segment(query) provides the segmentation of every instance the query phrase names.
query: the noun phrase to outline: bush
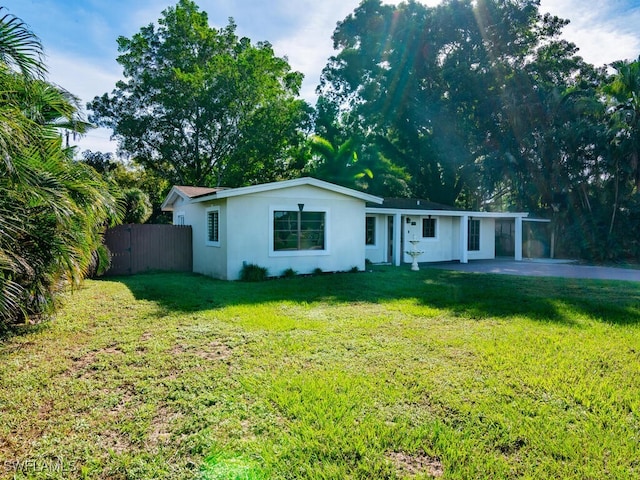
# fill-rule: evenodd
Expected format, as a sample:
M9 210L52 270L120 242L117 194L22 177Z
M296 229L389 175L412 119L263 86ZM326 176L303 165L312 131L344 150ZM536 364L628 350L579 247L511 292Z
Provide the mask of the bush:
M318 267L314 269L312 273L314 275L319 275L323 274L323 272L321 268Z
M360 271L358 267L359 266L354 266L350 269L350 273L358 273Z
M268 269L254 264L245 264L242 268L240 274L240 280L247 282L258 282L266 280Z
M285 278L292 278L296 276L297 275L297 271L296 271L292 268L287 268L287 269L283 271L282 276Z

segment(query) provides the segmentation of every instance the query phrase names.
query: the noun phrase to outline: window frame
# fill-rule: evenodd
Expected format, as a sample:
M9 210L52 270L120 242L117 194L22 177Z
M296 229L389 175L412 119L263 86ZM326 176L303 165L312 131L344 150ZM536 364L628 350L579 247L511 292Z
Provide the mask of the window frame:
M176 223L173 224L179 226L183 226L186 224L185 221L185 212L183 211L176 211L175 214Z
M377 237L376 233L377 227L377 216L367 215L365 218L365 247L377 247ZM369 222L371 222L371 231L372 229L371 236L371 242L369 242L369 226L370 228Z
M472 252L476 252L480 251L481 237L481 223L480 219L476 219L468 218L467 239L467 251ZM472 225L476 225L477 227L472 228Z
M220 218L221 218L219 206L215 206L206 208L205 221L205 242L207 246L220 247L221 244L220 239ZM217 229L216 227L217 239L210 239L209 217L213 213L217 218Z
M305 205L303 209L303 213L324 213L324 249L275 250L275 213L283 211L286 212L300 212L299 208L297 204L289 205L278 205L270 206L269 211L269 257L314 256L319 256L330 255L330 213L329 208L312 205Z
M432 239L437 239L438 235L438 222L436 217L423 217L422 220L422 230L421 234L423 239L428 239L434 240ZM427 222L433 222L433 235L427 236L425 236L425 223Z

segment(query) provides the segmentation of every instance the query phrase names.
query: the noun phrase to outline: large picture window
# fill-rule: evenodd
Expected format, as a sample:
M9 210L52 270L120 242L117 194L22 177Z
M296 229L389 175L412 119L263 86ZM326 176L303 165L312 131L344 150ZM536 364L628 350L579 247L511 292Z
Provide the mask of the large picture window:
M325 212L302 211L292 211L274 210L273 227L273 247L274 251L317 250L325 250Z
M424 218L422 221L422 238L436 238L436 218Z
M365 245L375 245L375 241L376 229L375 230L376 222L376 217L366 217L365 240Z
M219 235L219 222L220 214L219 209L215 208L207 211L207 243L211 245L218 245L220 240Z
M467 251L480 251L480 220L474 219L469 219L468 224L468 244Z

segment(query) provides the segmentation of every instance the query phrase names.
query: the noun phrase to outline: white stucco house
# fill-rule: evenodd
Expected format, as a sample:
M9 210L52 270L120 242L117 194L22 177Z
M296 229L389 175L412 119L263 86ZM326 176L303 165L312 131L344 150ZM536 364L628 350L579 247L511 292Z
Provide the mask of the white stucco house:
M365 262L399 264L412 261L406 252L412 248L409 241L419 239L418 248L425 252L418 261L429 262L458 260L465 263L474 259L490 259L496 256L496 225L507 225L511 232L513 258L522 260L522 223L528 213L495 213L463 211L421 200L409 199L386 199L312 178L306 177L297 179L238 188L215 188L174 186L161 206L163 210L172 212L174 224L192 226L193 258L194 272L222 279L237 280L244 264L255 264L267 268L270 276L279 276L289 267L300 273L310 273L317 269L324 271L340 271L365 268Z
M173 224L192 226L194 272L222 279L237 280L244 264L255 264L268 269L269 275L277 276L290 267L299 273L310 273L317 269L324 271L342 271L357 267L364 270L365 262L364 233L366 203L379 204L384 200L378 197L311 178L291 180L231 189L174 186L163 203L162 210L173 212Z

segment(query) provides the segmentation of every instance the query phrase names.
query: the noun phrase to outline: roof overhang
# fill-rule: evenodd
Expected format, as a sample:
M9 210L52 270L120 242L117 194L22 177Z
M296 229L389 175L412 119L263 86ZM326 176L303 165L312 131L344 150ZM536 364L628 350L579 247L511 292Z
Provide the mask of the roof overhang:
M182 192L175 186L173 186L165 199L161 205L161 211L173 211L173 205L179 198L188 199L190 198Z
M494 218L526 218L530 214L526 212L482 212L478 211L442 210L414 209L398 209L390 208L368 207L366 209L366 213L371 214L375 214L394 215L399 214L405 216L413 215L416 216L436 216L459 217Z
M311 186L319 188L355 198L368 202L379 204L383 204L383 198L372 195L352 189L309 177L303 177L297 179L274 182L244 187L222 190L212 194L202 196L192 199L193 203L203 202L245 195L267 192L282 189L300 186Z

